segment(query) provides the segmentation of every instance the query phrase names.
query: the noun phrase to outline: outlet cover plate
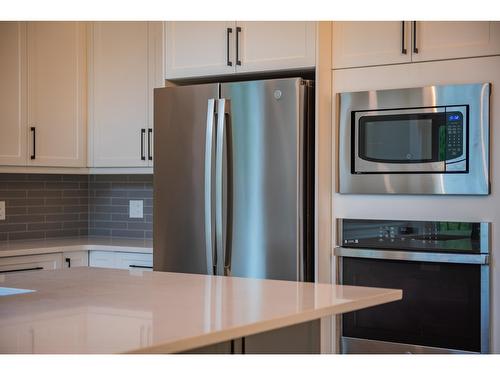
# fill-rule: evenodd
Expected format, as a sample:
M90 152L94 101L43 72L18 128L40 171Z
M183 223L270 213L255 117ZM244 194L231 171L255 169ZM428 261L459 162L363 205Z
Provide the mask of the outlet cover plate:
M143 200L129 200L129 217L132 218L143 218Z
M6 218L5 205L5 201L0 201L0 220L5 220Z

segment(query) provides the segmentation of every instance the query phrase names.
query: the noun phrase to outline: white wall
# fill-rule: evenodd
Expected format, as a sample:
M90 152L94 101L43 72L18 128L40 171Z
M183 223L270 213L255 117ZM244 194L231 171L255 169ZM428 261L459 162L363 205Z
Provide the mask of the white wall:
M492 319L492 351L500 354L500 261L495 260L500 256L500 149L495 143L500 141L500 57L492 57L464 59L351 69L337 70L333 72L333 93L379 89L417 87L438 84L450 84L488 82L492 82L492 91L490 103L490 161L491 195L478 197L464 196L415 196L393 195L342 195L334 192L332 203L333 225L336 218L408 219L421 220L482 221L492 221L491 293ZM338 121L337 117L336 94L332 97L333 105L333 165L336 166ZM336 186L337 170L334 166L333 177L333 186ZM333 243L336 243L335 230L333 230Z

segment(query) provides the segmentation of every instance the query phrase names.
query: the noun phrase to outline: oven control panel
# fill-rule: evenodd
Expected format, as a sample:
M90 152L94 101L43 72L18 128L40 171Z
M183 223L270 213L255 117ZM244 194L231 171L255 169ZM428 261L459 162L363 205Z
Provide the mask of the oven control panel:
M341 246L347 247L392 250L400 250L454 252L464 252L477 253L481 252L481 237L482 223L464 222L426 221L374 220L368 220L342 219L341 224Z

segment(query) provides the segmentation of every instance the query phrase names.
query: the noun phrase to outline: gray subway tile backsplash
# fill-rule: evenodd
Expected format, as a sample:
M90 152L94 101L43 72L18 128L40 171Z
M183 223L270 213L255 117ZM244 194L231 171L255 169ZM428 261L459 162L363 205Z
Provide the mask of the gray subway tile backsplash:
M30 174L0 174L0 201L6 201L6 221L0 221L0 241L27 239L39 239L91 235L112 237L152 239L153 175L66 175ZM144 214L142 219L129 218L128 212L130 199L144 200Z

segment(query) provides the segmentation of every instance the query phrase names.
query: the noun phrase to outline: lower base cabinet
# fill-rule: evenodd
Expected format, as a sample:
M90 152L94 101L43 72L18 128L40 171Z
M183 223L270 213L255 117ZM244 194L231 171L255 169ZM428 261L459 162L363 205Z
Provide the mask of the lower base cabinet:
M248 336L225 342L211 345L183 352L183 354L320 354L320 321L316 320L309 322L303 323L262 333Z
M18 256L0 258L0 274L6 274L30 272L40 270L49 270L60 269L62 266L62 260L63 258L62 253L51 253L49 254Z
M112 251L100 251L96 250L94 251L90 251L89 260L89 266L92 267L113 268L118 269L129 269L152 270L153 264L153 255L149 253L116 252Z

